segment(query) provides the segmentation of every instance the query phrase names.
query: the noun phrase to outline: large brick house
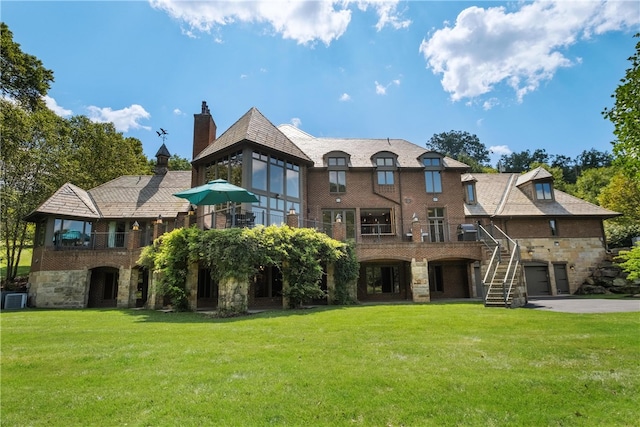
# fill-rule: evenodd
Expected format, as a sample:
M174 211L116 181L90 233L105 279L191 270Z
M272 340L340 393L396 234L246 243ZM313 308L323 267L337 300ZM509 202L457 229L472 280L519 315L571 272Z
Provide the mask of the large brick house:
M486 305L523 306L528 295L552 295L574 292L606 252L602 221L618 214L553 189L553 177L541 167L525 174L471 174L467 165L402 139L367 139L317 138L289 125L275 126L254 107L219 136L206 102L194 117L192 172L167 171L168 152L164 144L158 152L158 167L154 176L124 176L87 191L67 183L28 217L37 227L29 290L31 304L40 307L159 307L163 298L153 292L153 276L135 264L142 248L165 231L195 224L203 228L288 224L319 229L337 239L354 241L361 274L352 291L359 301L401 301L427 302L444 298L485 298ZM238 221L229 221L230 213L206 205L195 208L172 194L219 177L251 190L260 200L233 212ZM282 306L282 281L277 269L266 267L249 283L249 307ZM192 308L215 308L220 290L204 269L191 274L187 284Z

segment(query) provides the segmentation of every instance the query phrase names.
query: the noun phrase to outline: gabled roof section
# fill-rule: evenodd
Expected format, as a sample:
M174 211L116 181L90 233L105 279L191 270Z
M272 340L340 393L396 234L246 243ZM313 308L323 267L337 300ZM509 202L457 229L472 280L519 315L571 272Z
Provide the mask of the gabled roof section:
M290 125L280 125L279 129L304 152L308 155L317 167L322 166L325 154L332 152L341 151L349 155L351 160L351 167L372 167L371 158L376 154L382 152L390 152L397 155L397 163L399 167L424 167L419 160L421 155L431 152L424 148L402 139L331 138L316 138ZM470 166L447 157L443 157L443 164L445 168L455 168L466 169Z
M26 220L34 220L38 215L49 214L64 216L79 217L96 219L100 217L100 211L90 196L88 192L70 183L67 183L60 187L57 191L35 210L27 216Z
M464 206L466 216L511 217L524 217L547 216L551 217L574 216L592 216L604 219L619 216L620 214L585 201L558 190L554 190L554 201L537 202L529 198L518 186L519 178L524 175L506 173L490 174L478 173L473 175L477 180L476 184L477 204ZM546 179L545 173L539 179Z
M466 174L462 175L461 181L464 183L469 182L476 182L477 180L472 173L464 173Z
M553 179L553 175L542 167L538 167L526 173L519 176L516 183L516 186L519 186L531 181L534 181L546 179Z
M256 108L254 106L237 121L210 145L197 155L193 161L197 161L217 152L222 151L246 140L265 147L308 162L312 160L281 131L275 126Z

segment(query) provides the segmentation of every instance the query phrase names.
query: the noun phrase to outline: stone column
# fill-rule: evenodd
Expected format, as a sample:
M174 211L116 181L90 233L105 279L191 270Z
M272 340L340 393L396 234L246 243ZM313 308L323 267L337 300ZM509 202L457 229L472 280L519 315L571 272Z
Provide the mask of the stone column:
M187 275L185 282L185 289L188 305L190 310L195 311L197 310L197 291L198 285L199 263L191 263L188 267Z
M146 304L146 308L151 309L157 309L162 308L162 304L163 296L157 292L157 283L160 281L161 273L156 272L152 272L149 278L148 291L148 295Z
M249 284L247 280L241 281L234 278L227 278L220 281L219 285L218 302L218 311L225 313L245 313L248 309L248 294Z
M413 299L413 302L430 302L429 278L428 273L428 261L424 258L420 261L413 258L411 262L411 287Z
M335 300L336 292L336 286L334 274L335 274L335 263L331 263L327 265L326 277L327 279L327 301L328 305L333 305Z

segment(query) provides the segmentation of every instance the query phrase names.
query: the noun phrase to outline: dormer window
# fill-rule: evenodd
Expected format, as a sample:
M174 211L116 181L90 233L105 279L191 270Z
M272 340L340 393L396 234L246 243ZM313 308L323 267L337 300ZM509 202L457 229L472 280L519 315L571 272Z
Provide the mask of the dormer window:
M475 204L476 202L475 182L469 182L464 185L465 189L465 200L467 204Z
M466 204L477 204L476 182L476 178L472 174L467 173L462 177L462 181L464 192L464 199Z
M536 182L535 185L535 189L536 199L541 200L553 200L552 183L550 182Z
M380 153L376 157L372 158L376 168L377 182L378 185L394 185L394 172L396 169L396 159L389 153Z
M331 155L326 159L329 173L329 187L330 193L342 193L346 192L346 173L348 169L348 164L347 157L340 155Z
M431 153L430 155L426 155L420 159L425 168L425 184L427 193L442 193L442 177L441 173L442 169L442 158Z

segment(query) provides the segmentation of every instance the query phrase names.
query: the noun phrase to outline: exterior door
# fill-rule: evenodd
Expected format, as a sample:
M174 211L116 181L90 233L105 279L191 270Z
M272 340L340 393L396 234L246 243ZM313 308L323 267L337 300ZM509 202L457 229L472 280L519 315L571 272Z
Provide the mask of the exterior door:
M566 268L566 264L554 264L554 271L557 293L560 294L569 294L570 292L568 278Z
M528 295L533 296L550 295L549 277L548 270L548 266L541 263L537 265L529 265L525 266L525 275L527 286L527 291Z

